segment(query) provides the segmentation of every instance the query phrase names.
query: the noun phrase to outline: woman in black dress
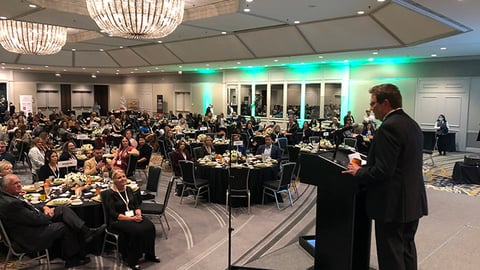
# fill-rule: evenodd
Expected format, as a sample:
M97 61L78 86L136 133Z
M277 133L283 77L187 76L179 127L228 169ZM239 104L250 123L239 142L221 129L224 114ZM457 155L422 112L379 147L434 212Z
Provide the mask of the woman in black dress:
M148 219L143 217L138 204L134 197L133 191L127 185L127 179L123 170L115 170L112 175L113 183L112 187L105 195L105 203L109 219L108 224L109 228L114 232L119 234L119 246L120 252L128 264L131 269L141 269L138 263L139 259L145 254L145 259L159 264L160 260L155 254L155 239L156 233L154 224Z

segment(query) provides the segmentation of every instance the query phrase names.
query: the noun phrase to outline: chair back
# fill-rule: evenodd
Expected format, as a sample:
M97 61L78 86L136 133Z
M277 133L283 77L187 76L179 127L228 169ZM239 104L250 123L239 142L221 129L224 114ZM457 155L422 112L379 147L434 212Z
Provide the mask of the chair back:
M357 140L356 138L344 138L344 144L351 147L356 148Z
M199 158L203 157L201 156L203 151L202 152L202 147L196 147L194 148L193 149L193 155L196 162Z
M162 170L161 167L150 166L148 170L148 177L147 181L146 190L150 192L157 192L158 188L158 184L161 178L161 174Z
M129 158L127 169L125 173L126 173L126 177L130 177L134 176L135 172L137 166L138 156L130 155Z
M320 141L320 137L318 136L310 136L309 138L309 142L313 144L315 143L319 143Z
M158 142L159 142L159 150L161 155L165 158L167 157L166 149L165 147L165 143L164 141L160 139Z
M109 215L107 206L106 205L107 192L111 192L109 190L105 190L100 192L100 197L102 206L103 214L104 224L106 224L108 229L109 226L109 220L108 215Z
M282 149L284 153L288 153L288 139L285 137L279 137L278 139L277 137L277 142L279 147L281 148L279 149Z
M229 176L234 178L230 181L231 185L231 190L234 191L244 191L249 189L249 179L250 169L248 168L230 168L229 171Z
M195 185L194 165L195 164L191 161L184 160L180 160L179 163L181 171L182 178L184 183Z
M282 165L281 166L281 171L280 175L279 188L286 187L289 185L293 176L294 170L296 163L294 162L290 162Z
M185 138L185 134L181 133L177 133L176 135L175 133L175 139L178 140L183 140Z
M28 157L28 152L24 152L25 160L26 161L28 166L31 171L32 169L32 165L29 155Z
M7 247L10 249L11 249L16 252L20 252L21 251L16 251L13 247L11 242L5 229L3 225L3 223L0 219L0 226L1 230L0 239L5 245Z
M172 189L173 189L173 185L175 181L175 177L171 177L168 183L165 195L163 205L165 206L163 207L164 211L165 211L168 205L169 200Z

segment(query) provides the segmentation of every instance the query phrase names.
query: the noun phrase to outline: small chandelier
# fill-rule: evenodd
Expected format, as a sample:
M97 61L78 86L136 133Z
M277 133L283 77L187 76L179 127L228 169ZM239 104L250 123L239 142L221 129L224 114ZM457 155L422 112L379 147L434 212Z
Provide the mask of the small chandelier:
M103 31L112 36L134 39L147 39L162 38L172 33L183 20L184 8L184 0L86 0L88 11L91 17Z
M58 53L66 43L67 37L67 28L63 27L45 24L27 22L11 20L0 20L0 43L4 48L6 50L15 53L33 55L49 55Z

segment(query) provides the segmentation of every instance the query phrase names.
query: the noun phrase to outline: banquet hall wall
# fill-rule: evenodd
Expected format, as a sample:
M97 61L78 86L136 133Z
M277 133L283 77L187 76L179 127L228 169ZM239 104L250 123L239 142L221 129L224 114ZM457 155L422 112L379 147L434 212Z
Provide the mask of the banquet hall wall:
M298 71L292 72L293 67L266 68L259 72L253 72L246 70L229 70L208 74L167 74L159 73L144 75L105 76L100 74L94 79L88 74L63 74L58 78L52 73L30 72L4 69L0 71L0 82L7 82L7 97L19 107L19 95L32 95L35 99L38 84L62 84L109 85L109 110L116 109L120 106L120 97L131 98L137 98L139 91L150 93L152 98L151 110L156 111L156 95L162 95L166 106L163 111L174 110L174 100L176 92L190 92L191 112L204 113L207 104L213 103L216 113L226 112L226 85L233 83L264 83L269 84L280 80L285 82L294 81L304 83L332 79L328 71L339 68L327 65L319 65L304 72ZM367 89L373 85L388 82L392 82L400 86L404 97L404 108L410 115L415 115L415 106L419 81L423 79L440 80L460 79L468 82L467 104L462 105L467 107L466 131L463 138L467 150L480 152L480 142L476 142L480 121L480 68L480 60L472 59L462 59L453 61L409 62L397 63L365 64L358 65L352 64L346 65L341 73L335 78L343 82L342 98L346 99L341 113L343 116L348 108L360 120L369 101Z

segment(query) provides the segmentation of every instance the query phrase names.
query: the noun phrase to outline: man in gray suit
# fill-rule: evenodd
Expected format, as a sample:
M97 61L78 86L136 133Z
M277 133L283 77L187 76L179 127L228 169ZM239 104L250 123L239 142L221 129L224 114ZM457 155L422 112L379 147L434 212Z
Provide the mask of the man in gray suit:
M3 177L0 181L0 217L11 240L18 249L28 253L49 248L53 248L60 251L60 255L65 261L65 267L68 268L82 265L91 261L85 254L82 248L85 244L104 231L105 225L95 229L89 229L81 219L68 207L60 207L52 208L45 206L40 208L36 208L22 197L23 189L19 178L16 175L10 174Z
M375 229L379 270L412 270L417 269L417 257L414 237L421 217L428 214L426 193L424 185L422 168L423 160L423 134L418 124L402 110L402 97L397 86L390 84L383 84L375 86L369 90L371 97L370 105L376 117L383 121L375 135L370 148L366 166L362 167L351 162L345 172L355 176L366 189L366 205L367 213L375 222Z

